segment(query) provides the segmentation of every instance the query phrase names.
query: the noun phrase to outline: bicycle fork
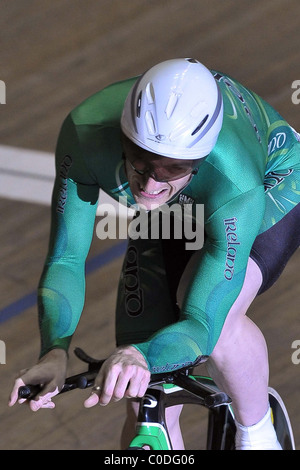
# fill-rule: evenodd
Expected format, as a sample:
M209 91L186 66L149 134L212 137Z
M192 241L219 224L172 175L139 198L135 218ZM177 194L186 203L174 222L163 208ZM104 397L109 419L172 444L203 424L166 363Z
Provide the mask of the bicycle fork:
M136 449L141 449L148 446L153 450L172 450L172 446L165 420L165 395L162 388L156 388L148 389L145 395L141 400L136 429L136 435L130 444L129 449L135 448Z

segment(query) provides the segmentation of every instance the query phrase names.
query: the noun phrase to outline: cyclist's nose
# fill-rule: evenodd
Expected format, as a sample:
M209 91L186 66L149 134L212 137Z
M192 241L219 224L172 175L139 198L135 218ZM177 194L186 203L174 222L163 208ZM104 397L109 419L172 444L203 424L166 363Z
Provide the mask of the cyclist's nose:
M163 183L156 181L151 174L145 174L144 177L144 183L143 185L145 190L150 193L151 192L160 189Z

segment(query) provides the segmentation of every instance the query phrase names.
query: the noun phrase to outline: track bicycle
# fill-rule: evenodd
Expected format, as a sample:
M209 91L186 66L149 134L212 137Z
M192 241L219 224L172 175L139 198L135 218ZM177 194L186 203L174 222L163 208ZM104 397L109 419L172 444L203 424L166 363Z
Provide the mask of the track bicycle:
M165 420L165 411L168 407L180 404L195 404L205 407L208 411L208 418L206 450L235 450L235 428L234 417L230 397L220 390L218 388L210 377L194 375L191 369L185 368L171 372L152 374L146 394L140 400L140 404L135 435L127 450L142 450L146 447L152 450L173 450ZM269 398L273 422L278 438L283 450L295 450L295 444L291 425L287 410L280 396L273 388L269 387ZM76 389L83 389L93 386L96 377L104 361L92 358L79 348L75 348L74 353L82 361L88 365L88 371L67 378L63 387L59 394ZM19 388L19 398L33 399L39 392L40 386L32 385L26 385Z

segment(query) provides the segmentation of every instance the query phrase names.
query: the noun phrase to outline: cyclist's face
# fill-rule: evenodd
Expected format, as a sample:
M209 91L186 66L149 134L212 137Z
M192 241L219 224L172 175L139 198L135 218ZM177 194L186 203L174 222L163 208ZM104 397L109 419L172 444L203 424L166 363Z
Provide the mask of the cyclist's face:
M131 191L137 204L144 207L146 210L150 210L163 204L170 200L174 195L186 186L191 178L194 167L194 162L189 160L174 159L153 154L136 146L128 145L123 145L126 171Z

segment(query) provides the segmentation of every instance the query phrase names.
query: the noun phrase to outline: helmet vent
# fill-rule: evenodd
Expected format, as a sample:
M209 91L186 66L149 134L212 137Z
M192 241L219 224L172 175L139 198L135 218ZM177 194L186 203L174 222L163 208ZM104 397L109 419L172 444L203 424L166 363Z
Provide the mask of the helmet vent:
M207 120L209 116L208 114L207 114L200 123L194 130L191 135L193 136L194 135L199 132L199 131L203 126Z
M172 92L168 101L165 111L167 119L171 119L170 118L173 113L178 101L179 95L173 92Z
M149 82L146 87L146 93L147 101L149 105L154 104L155 99L155 95L154 90L152 83Z
M194 63L199 63L199 61L195 59L191 58L185 60L187 60L187 62Z
M138 96L137 100L136 109L136 114L138 118L140 118L141 110L142 93L142 91L141 91Z
M149 111L147 111L145 115L145 118L149 134L151 135L155 135L157 131L156 132L156 127L154 119L152 113Z

